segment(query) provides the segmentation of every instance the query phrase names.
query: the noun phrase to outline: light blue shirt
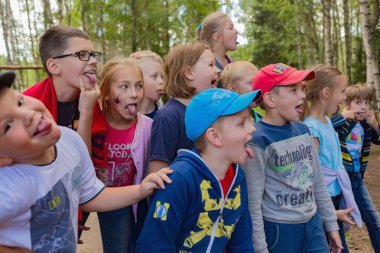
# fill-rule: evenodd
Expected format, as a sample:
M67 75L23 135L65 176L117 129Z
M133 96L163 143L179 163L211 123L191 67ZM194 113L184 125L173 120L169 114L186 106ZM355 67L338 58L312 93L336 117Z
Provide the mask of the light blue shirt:
M323 122L313 117L307 117L303 122L309 127L312 137L319 139L319 144L318 153L321 165L325 167L329 168L333 170L344 169L342 159L341 152L338 135L335 131L329 118L326 116L327 123L323 123ZM336 180L327 185L328 192L331 196L335 196L341 194L341 188L338 181Z
M356 172L360 172L360 169L361 165L360 160L363 143L364 135L364 130L360 123L357 123L350 133L347 137L346 139L347 149L352 159L352 160L354 167L354 171Z

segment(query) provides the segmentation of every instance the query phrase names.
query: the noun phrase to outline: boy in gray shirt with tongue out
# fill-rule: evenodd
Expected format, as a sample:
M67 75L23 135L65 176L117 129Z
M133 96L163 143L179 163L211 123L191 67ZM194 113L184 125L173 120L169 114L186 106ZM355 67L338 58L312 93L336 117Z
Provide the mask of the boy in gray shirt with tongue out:
M314 252L341 252L342 246L338 232L337 217L326 187L313 141L306 125L298 121L303 111L304 95L302 81L315 78L314 71L298 70L284 64L271 64L261 69L253 80L253 90L261 89L263 94L260 102L266 113L262 120L254 125L257 130L252 138L251 143L254 153L254 158L248 161L245 170L247 179L249 195L249 206L253 224L253 237L255 252L293 253ZM326 231L329 243L326 240Z

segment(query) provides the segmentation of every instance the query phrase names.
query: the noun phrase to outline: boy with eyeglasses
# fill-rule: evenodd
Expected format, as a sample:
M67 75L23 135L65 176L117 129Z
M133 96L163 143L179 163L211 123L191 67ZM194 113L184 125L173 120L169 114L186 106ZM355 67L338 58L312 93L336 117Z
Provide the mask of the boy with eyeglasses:
M89 36L85 31L76 28L63 26L53 26L46 30L40 38L39 50L41 61L48 76L47 78L27 89L24 94L41 100L49 110L57 124L61 126L65 126L77 131L82 138L91 154L91 140L92 136L101 136L106 130L106 124L101 116L100 106L97 102L100 92L97 82L96 72L97 66L97 62L101 60L101 52L95 52ZM79 227L86 230L90 228L83 226L88 217L89 213L84 213ZM6 164L6 161L0 161L0 163ZM81 232L80 228L78 238L80 238Z

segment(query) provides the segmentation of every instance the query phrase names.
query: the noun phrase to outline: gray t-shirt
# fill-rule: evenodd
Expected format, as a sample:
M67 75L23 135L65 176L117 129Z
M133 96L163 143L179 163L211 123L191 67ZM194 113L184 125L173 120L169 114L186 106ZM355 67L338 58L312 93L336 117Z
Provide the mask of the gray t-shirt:
M265 237L263 219L274 222L289 224L298 224L308 222L318 211L322 218L326 232L338 230L336 213L326 187L313 141L306 125L299 122L291 122L282 126L271 125L261 121L255 124L257 130L253 135L251 142L254 153L254 158L248 161L245 169L249 194L249 204L253 225L253 236L255 252L268 252Z
M104 184L96 178L94 169L86 147L79 135L71 129L61 126L61 136L56 146L56 158L52 163L44 166L35 166L27 164L16 164L0 168L0 180L1 184L0 191L0 245L5 245L30 249L36 252L76 252L78 212L78 205L86 203L98 195L104 188Z

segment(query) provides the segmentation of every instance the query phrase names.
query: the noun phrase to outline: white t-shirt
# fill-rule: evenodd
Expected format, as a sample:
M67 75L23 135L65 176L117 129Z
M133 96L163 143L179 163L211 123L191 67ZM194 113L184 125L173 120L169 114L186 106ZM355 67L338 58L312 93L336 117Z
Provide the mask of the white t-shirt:
M86 147L79 135L74 131L65 127L61 127L61 136L56 146L57 153L56 158L51 164L44 166L35 166L27 164L15 164L0 169L0 245L19 247L30 249L36 252L76 252L78 213L78 206L91 200L99 194L104 188L104 184L96 178L94 169Z

